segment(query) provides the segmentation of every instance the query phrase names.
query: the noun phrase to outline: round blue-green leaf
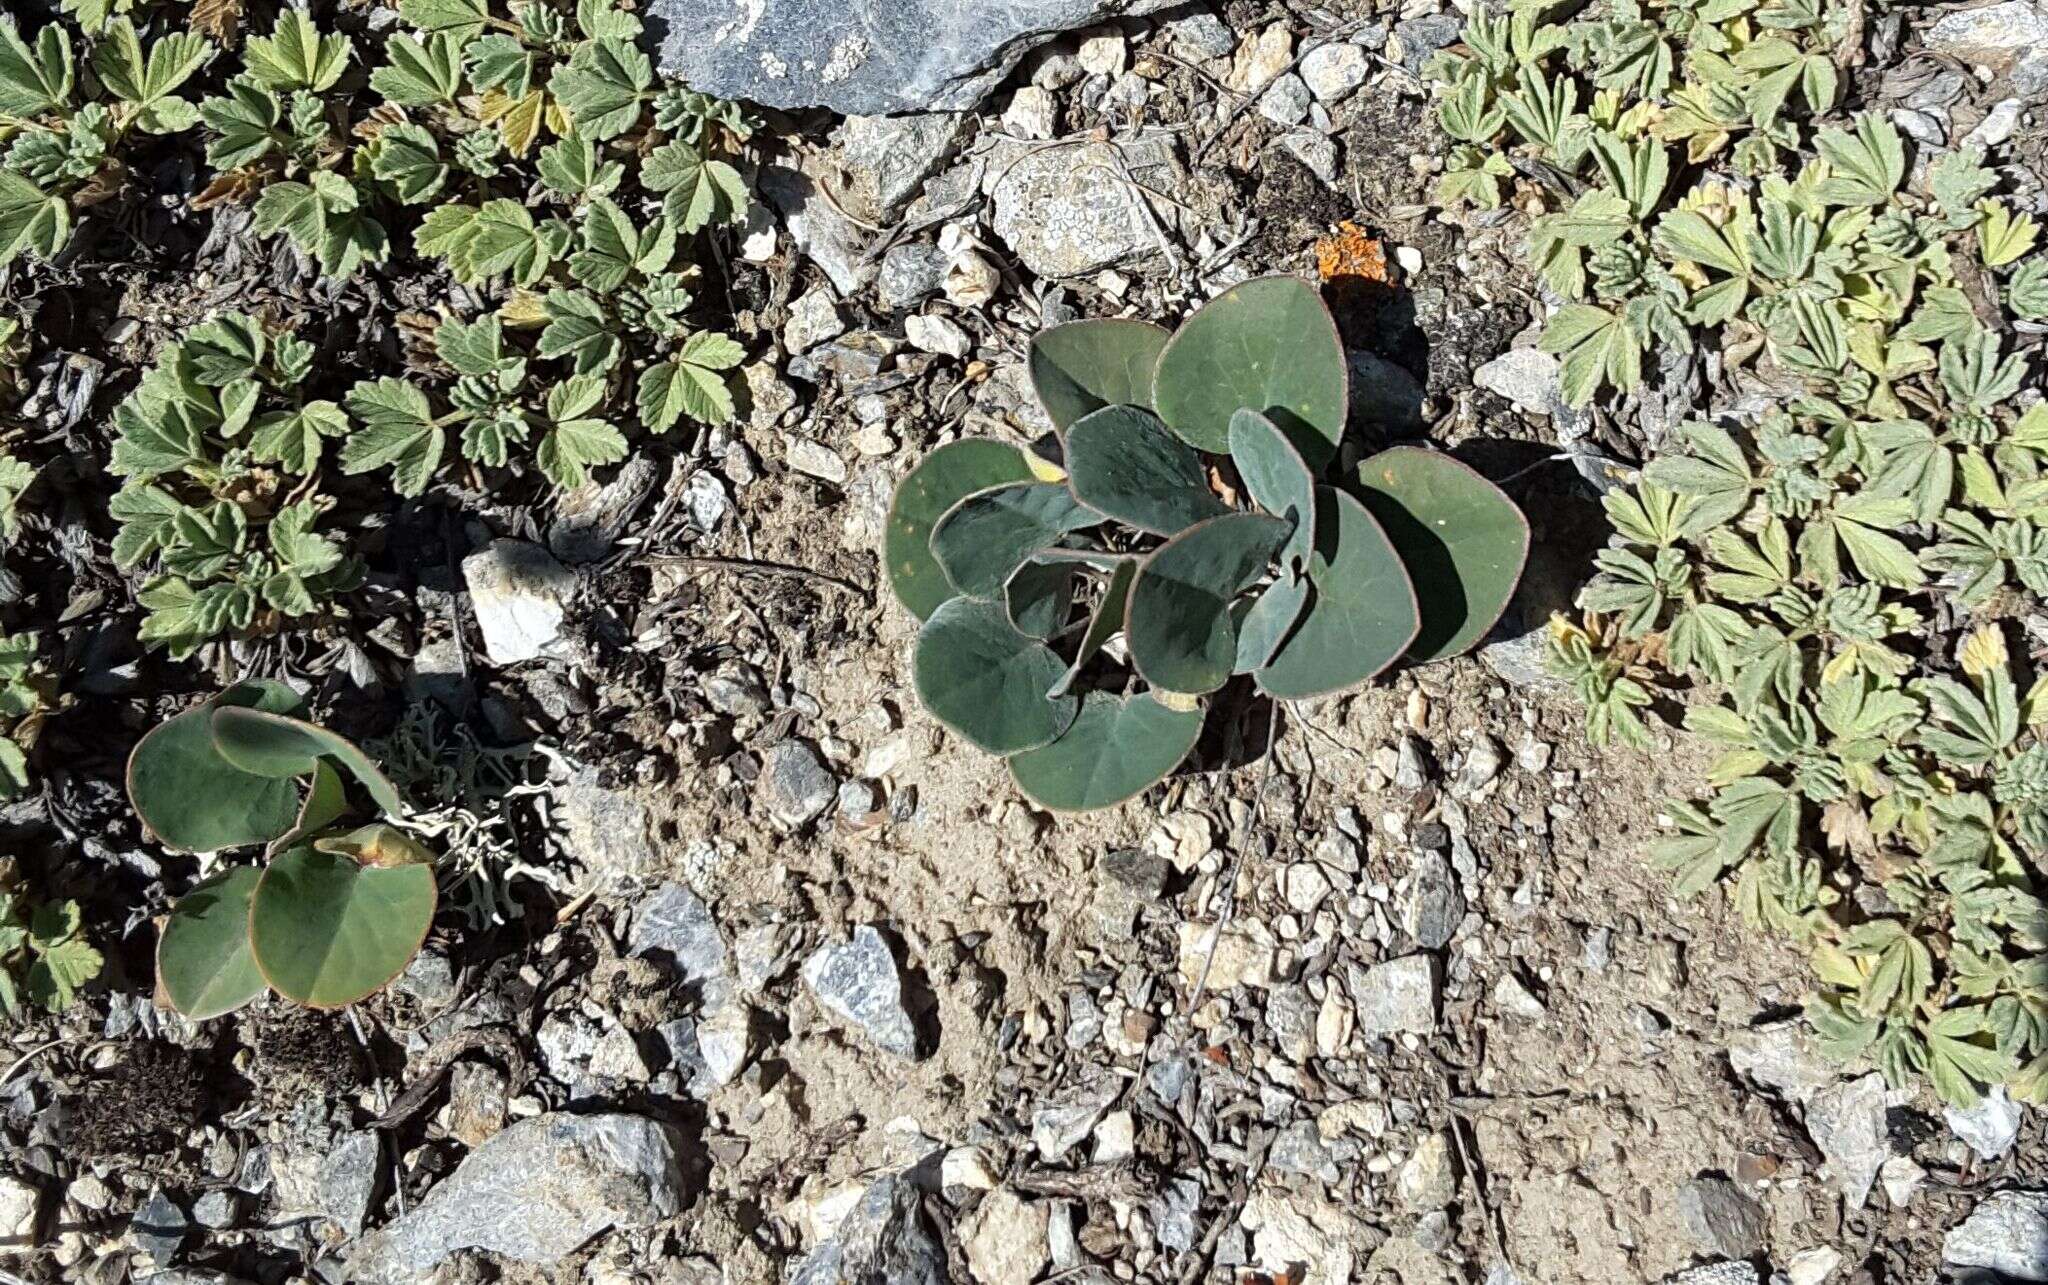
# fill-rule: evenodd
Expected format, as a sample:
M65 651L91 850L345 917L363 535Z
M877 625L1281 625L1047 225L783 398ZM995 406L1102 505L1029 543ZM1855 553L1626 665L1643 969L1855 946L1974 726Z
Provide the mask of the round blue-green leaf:
M1049 694L1055 697L1066 695L1083 670L1101 651L1110 638L1123 628L1130 588L1139 564L1136 556L1125 556L1115 563L1109 580L1083 634L1074 658Z
M1192 445L1218 455L1229 451L1229 424L1236 412L1245 408L1267 415L1294 443L1312 469L1321 470L1335 454L1345 428L1349 403L1348 366L1335 321L1314 287L1295 277L1273 276L1243 282L1211 300L1187 320L1161 353L1155 381L1154 407L1169 426Z
M921 629L913 655L913 678L920 700L931 714L978 748L1003 756L1049 744L1072 723L1077 702L1071 697L1052 698L1048 695L1066 668L1055 651L1016 629L1002 604L957 597L937 609Z
M1101 691L1087 693L1072 727L1052 744L1010 758L1012 775L1029 799L1054 811L1087 811L1111 806L1137 795L1170 774L1192 751L1203 727L1204 711L1198 706L1184 710L1170 708L1146 693L1124 698Z
M157 962L159 984L174 1010L193 1020L202 1021L239 1009L267 989L249 948L249 905L261 873L257 867L241 866L224 869L196 885L171 908L158 943Z
M1305 576L1291 577L1282 576L1262 590L1239 620L1235 673L1249 673L1266 667L1298 623L1309 596L1310 586Z
M1203 456L1170 431L1153 413L1138 406L1120 405L1100 409L1075 422L1067 431L1065 461L1073 494L1088 507L1135 528L1160 535L1173 535L1196 523L1232 511L1209 488Z
M311 778L323 759L331 760L365 788L380 809L390 815L402 815L406 808L396 790L374 760L350 740L313 723L264 710L221 704L213 709L211 731L217 751L232 766L254 775L273 778Z
M131 752L126 775L131 805L150 833L167 848L182 852L207 852L267 843L294 828L300 809L299 787L295 781L256 775L240 770L221 756L212 737L211 724L217 701L178 714L144 736Z
M1372 515L1354 496L1323 486L1317 493L1318 531L1307 577L1312 595L1292 635L1283 643L1270 663L1254 675L1260 688L1277 699L1309 698L1345 691L1367 681L1405 654L1421 627L1415 592L1396 550Z
M1229 429L1230 456L1254 502L1267 512L1296 522L1295 532L1281 553L1281 560L1298 573L1311 555L1315 528L1315 475L1291 440L1267 416L1251 410L1240 410L1232 416Z
M1394 447L1365 460L1358 469L1363 501L1384 528L1416 585L1422 624L1408 655L1420 662L1458 655L1479 643L1504 613L1519 583L1529 553L1530 531L1526 516L1501 489L1467 465L1443 453L1416 447Z
M249 938L254 961L271 988L295 1002L322 1009L340 1008L367 997L394 979L416 955L430 927L437 899L433 867L426 864L371 866L307 845L282 853L265 868L250 899Z
M1073 585L1082 563L1066 560L1045 560L1033 558L1016 569L1004 587L1004 604L1010 620L1016 628L1033 638L1051 640L1067 622L1073 600Z
M890 586L902 605L921 621L956 593L930 550L932 528L945 513L966 496L1001 484L1031 480L1033 473L1025 454L1012 445L981 439L969 439L944 445L931 452L897 487L885 527L884 556Z
M963 498L938 520L932 531L931 550L955 591L973 598L992 599L998 596L1014 571L1032 554L1047 548L1072 531L1101 523L1103 516L1084 507L1064 484L1032 481L995 486Z
M1079 419L1105 406L1127 404L1150 408L1153 402L1153 377L1160 353L1169 338L1169 331L1152 323L1123 319L1103 319L1072 322L1042 331L1031 340L1027 370L1040 402L1057 429L1064 432Z
M1155 550L1140 567L1133 584L1124 622L1132 663L1150 684L1165 691L1196 695L1216 690L1228 680L1235 666L1238 633L1230 610L1232 602L1267 571L1275 552L1293 529L1285 520L1261 514L1231 513L1193 526Z

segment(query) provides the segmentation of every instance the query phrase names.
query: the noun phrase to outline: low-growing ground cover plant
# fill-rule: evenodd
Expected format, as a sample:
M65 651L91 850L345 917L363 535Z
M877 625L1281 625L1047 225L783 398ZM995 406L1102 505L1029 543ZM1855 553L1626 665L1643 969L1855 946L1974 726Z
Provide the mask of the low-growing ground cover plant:
M1441 59L1440 119L1461 146L1441 198L1487 206L1507 201L1514 156L1563 181L1516 184L1515 203L1534 212L1529 250L1547 285L1563 299L1543 334L1574 405L1645 383L1650 346L1717 347L1722 367L1767 394L1737 413L1682 424L1633 485L1604 500L1615 534L1582 598L1589 620L1553 626L1553 663L1586 701L1593 740L1649 745L1651 709L1681 679L1715 693L1686 711L1685 726L1721 746L1704 804L1673 803L1674 833L1653 854L1689 894L1725 883L1747 921L1808 945L1818 985L1808 1014L1834 1054L1872 1057L1896 1086L1924 1074L1944 1101L1967 1106L1994 1084L2037 1099L2048 1092L2048 910L2037 890L2048 839L2048 749L2039 740L2046 691L2013 655L2018 618L2048 585L2042 528L2048 405L2018 406L2029 370L2008 319L2042 316L2047 270L2032 221L1996 195L2001 179L1977 147L1920 155L1881 113L1834 114L1847 95L1838 59L1850 7L1818 0L1716 0L1658 5L1609 0L1578 8L1521 0L1506 15L1473 19L1461 51Z
M39 640L34 632L0 636L0 804L14 800L27 790L30 782L28 755L33 748L45 719L55 705L57 690L56 678L38 658Z
M120 193L127 170L122 158L125 144L135 135L170 134L190 129L200 121L195 103L177 92L216 54L213 44L196 32L161 29L147 40L125 15L94 25L85 53L75 47L64 23L47 22L29 39L11 17L0 18L0 194L0 267L27 252L49 260L70 241L74 209L104 202Z
M1493 626L1516 586L1528 549L1527 521L1500 490L1448 454L1400 446L1367 458L1350 476L1328 481L1350 412L1347 361L1332 318L1313 287L1289 276L1243 282L1200 308L1176 333L1140 321L1082 321L1045 330L1031 343L1030 378L1060 437L1058 462L996 440L961 440L937 448L899 484L887 525L885 556L894 594L922 623L913 660L918 697L937 718L978 748L1004 757L1024 794L1056 811L1101 808L1133 796L1168 775L1192 751L1205 719L1204 699L1241 674L1272 699L1299 699L1352 690L1403 658L1423 662L1469 649Z
M132 806L154 839L173 851L207 853L261 847L262 864L225 866L204 879L175 904L163 926L157 954L159 990L174 1009L196 1020L220 1016L270 991L308 1007L339 1008L366 998L396 977L417 953L431 924L438 898L433 854L385 819L357 825L359 794L377 817L402 817L403 801L375 763L351 742L304 719L303 701L281 683L244 682L160 725L136 744L126 782Z
M0 861L0 1016L19 1017L31 1003L53 1013L68 1008L78 989L98 975L104 962L101 954L85 939L80 908L75 901L34 903L12 875L12 861Z

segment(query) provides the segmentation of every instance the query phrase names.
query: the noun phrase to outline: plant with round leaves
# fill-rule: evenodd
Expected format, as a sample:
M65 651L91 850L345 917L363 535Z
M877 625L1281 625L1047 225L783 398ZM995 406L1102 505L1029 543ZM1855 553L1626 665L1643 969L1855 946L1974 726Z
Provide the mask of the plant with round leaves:
M244 682L160 725L137 743L127 771L130 802L150 833L171 850L193 852L264 846L265 864L226 866L203 880L173 906L158 941L158 987L173 1008L196 1021L223 1015L269 991L315 1008L340 1008L369 996L395 978L419 951L438 904L432 854L395 826L381 821L345 828L357 790L384 816L404 810L396 790L372 759L349 740L302 718L303 704L292 690L271 682Z
M979 748L1004 757L1024 794L1054 811L1104 808L1136 795L1171 773L1193 749L1205 722L1204 700L1241 674L1272 699L1301 699L1353 690L1404 657L1422 663L1473 647L1496 622L1517 585L1529 545L1526 519L1498 488L1447 454L1399 446L1370 457L1349 478L1327 479L1349 419L1348 364L1333 319L1314 288L1289 276L1243 282L1202 307L1176 332L1133 320L1082 321L1048 329L1032 341L1028 372L1060 439L1059 462L995 440L959 440L932 451L898 486L884 536L888 576L899 601L922 622L913 660L918 697L940 721Z

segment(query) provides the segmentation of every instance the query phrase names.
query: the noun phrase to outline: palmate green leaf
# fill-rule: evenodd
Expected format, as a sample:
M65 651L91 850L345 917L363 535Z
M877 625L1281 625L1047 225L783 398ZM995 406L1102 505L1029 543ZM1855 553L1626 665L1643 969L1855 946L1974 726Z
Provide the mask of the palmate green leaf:
M354 49L348 36L337 34L322 35L306 11L287 7L280 12L270 37L250 36L244 43L243 56L247 74L265 87L280 91L299 90L318 92L331 88L345 71Z
M573 198L610 195L624 178L624 166L617 161L603 160L596 146L586 138L573 135L541 149L538 155L537 168L543 184L558 195Z
M75 84L72 48L65 23L45 22L32 46L23 40L13 18L0 19L0 116L28 120L65 109Z
M10 171L0 170L0 266L4 266L27 251L45 259L53 259L69 240L71 223L69 206L62 198L48 195L29 180Z
M1957 226L1970 226L1982 216L1975 208L1978 201L1997 185L1996 173L1982 165L1985 150L1976 144L1950 151L1929 166L1929 185L1938 203Z
M10 541L18 534L20 523L19 505L22 498L39 474L36 467L0 450L0 541Z
M480 34L490 21L489 0L401 0L398 7L401 20L418 30L428 33L446 33L465 40Z
M2032 217L2024 212L2014 215L2002 201L1986 200L1978 206L1984 217L1977 229L1981 258L1986 267L1997 268L2017 261L2033 249L2038 237L2038 227Z
M206 98L199 105L200 118L208 130L207 163L217 170L228 170L247 165L278 149L281 145L276 130L284 110L278 97L251 78L239 76L228 81L226 96Z
M357 383L345 397L346 407L359 424L342 448L341 463L344 473L354 475L392 467L394 488L401 497L420 496L438 467L446 446L446 428L435 418L427 395L413 384L395 377Z
M470 80L477 91L502 90L511 99L523 99L533 91L538 58L516 37L499 31L468 42L464 52L464 63Z
M387 101L402 106L422 107L454 104L463 91L463 60L464 38L455 31L445 30L428 35L423 41L403 31L390 34L385 45L386 63L370 72L369 86Z
M1895 127L1879 113L1867 112L1856 115L1854 134L1840 129L1822 129L1815 137L1815 147L1832 172L1818 187L1819 199L1832 206L1865 206L1886 204L1904 179L1906 167L1905 147Z
M1583 298L1588 286L1584 251L1616 245L1639 224L1624 197L1603 188L1593 188L1580 195L1571 208L1560 213L1538 217L1531 226L1528 242L1535 268L1556 292L1568 298Z
M1944 761L1965 768L1982 768L2016 740L2022 727L2017 695L2010 678L2001 673L1990 676L1978 692L1953 679L1940 677L1921 680L1910 689L1927 704L1931 717L1940 724L1922 728L1920 741Z
M440 156L436 137L423 126L410 122L398 122L385 126L368 149L372 176L388 185L403 204L422 204L437 195L445 184L450 169Z
M639 121L644 105L653 98L654 72L651 60L629 37L602 37L579 44L567 64L553 74L548 87L572 119L577 134L600 143L627 132Z
M499 375L515 367L518 361L517 356L507 352L504 345L502 322L498 314L492 312L470 323L449 317L435 328L434 342L437 355L462 375L481 377Z
M1564 150L1566 129L1571 128L1578 105L1579 83L1566 74L1553 79L1540 65L1524 68L1515 89L1500 96L1500 106L1506 121L1524 140L1553 153Z
M2007 306L2018 316L2031 321L2048 320L2048 257L2036 256L2020 264L2013 272L2007 283L2005 295Z
M531 285L541 277L557 257L548 236L525 207L511 198L496 198L478 206L447 203L428 212L414 237L418 252L445 259L459 281L476 285L491 277L503 275L519 285Z
M1913 934L1909 926L1895 919L1875 919L1846 931L1839 948L1851 958L1861 961L1866 971L1857 999L1857 1010L1871 1017L1892 1013L1908 1015L1924 1000L1932 985L1934 961L1928 947Z
M1983 1087L2003 1083L2013 1072L2014 1060L1997 1048L1983 1006L1969 1006L1942 1010L1926 1027L1927 1073L1938 1095L1944 1102L1966 1111L1980 1101Z
M2001 405L2020 389L2025 373L2025 362L2017 352L2000 358L2000 338L1994 333L1979 331L1943 345L1939 365L1942 386L1957 407L1987 412Z
M252 456L260 461L279 463L295 474L310 475L320 464L324 439L348 437L351 427L347 413L333 401L313 400L287 411L270 412L259 415L252 421L249 445Z
M710 225L735 223L742 219L749 204L745 183L738 171L723 161L707 159L698 147L676 139L650 153L641 166L641 184L652 192L665 195L665 210L676 220L682 233L690 236Z
M211 58L215 49L204 37L192 32L170 32L154 40L145 53L132 20L122 17L111 21L94 51L93 69L109 92L135 107L147 109L169 96Z
M535 355L548 360L569 357L578 375L604 372L617 363L622 350L617 324L598 301L582 291L559 289L549 292L542 304L547 321L536 344Z
M1592 134L1591 151L1600 172L1610 188L1625 201L1634 222L1640 223L1655 211L1668 183L1670 170L1668 152L1653 139L1645 138L1630 144L1609 130L1595 129Z
M536 460L543 473L560 489L568 490L584 485L590 468L621 461L627 453L627 441L613 424L588 416L604 397L605 378L595 374L577 376L559 383L549 393L546 405L550 426L537 447Z
M730 421L735 408L724 373L744 361L745 351L728 336L711 332L694 333L670 360L656 363L641 374L637 390L637 406L642 424L651 431L664 434L684 417L711 427Z
M1541 350L1560 356L1562 362L1561 389L1567 404L1578 408L1588 406L1601 387L1610 385L1625 393L1642 381L1642 344L1623 318L1605 309L1585 304L1571 304L1560 310L1548 323L1540 341Z
M1733 55L1735 66L1756 76L1749 91L1748 105L1754 120L1764 126L1774 121L1796 87L1811 114L1818 116L1830 111L1839 95L1840 81L1831 51L1806 52L1797 44L1781 37L1767 37L1753 42Z

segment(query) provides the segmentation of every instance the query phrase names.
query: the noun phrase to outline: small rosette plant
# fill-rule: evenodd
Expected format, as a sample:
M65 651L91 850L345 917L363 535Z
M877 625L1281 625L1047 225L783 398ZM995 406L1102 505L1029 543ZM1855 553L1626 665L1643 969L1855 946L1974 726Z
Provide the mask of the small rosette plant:
M333 1010L362 1000L392 981L419 951L436 910L437 887L431 853L389 823L354 824L357 791L383 816L400 816L403 801L375 762L349 740L305 720L301 699L279 683L246 681L157 727L136 744L127 772L130 802L150 833L169 850L202 853L262 847L264 864L228 866L203 880L174 905L162 929L157 957L160 994L177 1012L198 1021L239 1009L269 990L306 1006Z
M1349 413L1348 363L1333 318L1312 286L1288 276L1245 281L1199 309L1177 332L1130 320L1083 321L1048 329L1032 342L1029 374L1059 437L1059 462L992 440L962 440L935 449L897 488L884 547L895 596L923 622L914 652L914 684L927 710L973 745L1004 757L1024 794L1051 810L1099 809L1132 797L1167 776L1191 753L1205 722L1204 700L1241 674L1275 700L1310 698L1353 690L1404 657L1420 663L1456 654L1478 643L1506 608L1527 557L1528 523L1496 486L1446 454L1404 445L1371 456L1341 483L1322 480L1337 458Z

